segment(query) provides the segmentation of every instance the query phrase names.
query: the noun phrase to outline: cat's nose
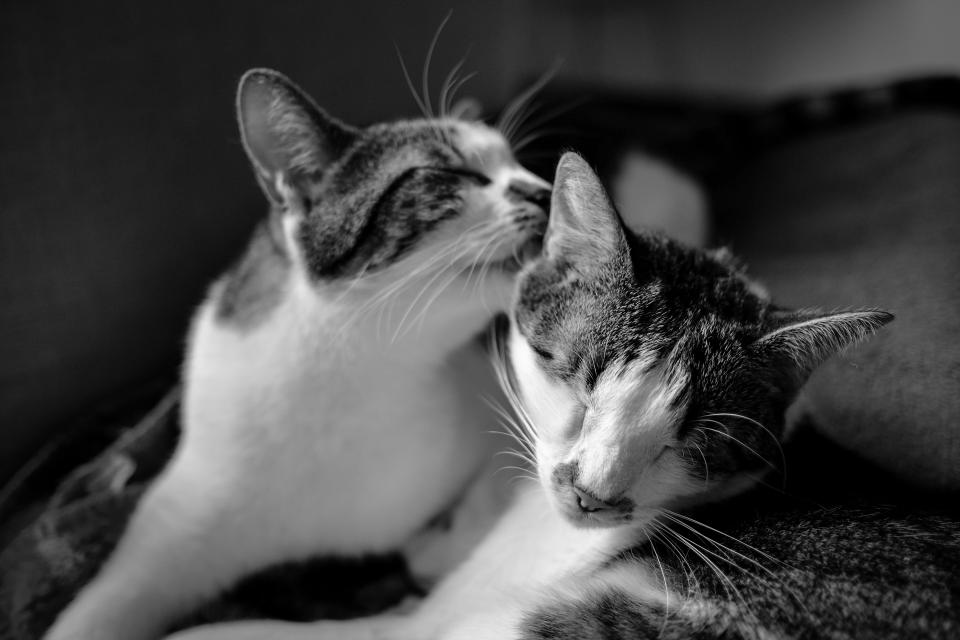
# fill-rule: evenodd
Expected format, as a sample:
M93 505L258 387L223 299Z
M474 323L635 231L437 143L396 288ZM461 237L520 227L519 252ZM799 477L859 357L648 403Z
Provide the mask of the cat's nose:
M614 506L597 498L588 492L573 484L572 488L577 498L579 508L583 511L589 513L614 509Z

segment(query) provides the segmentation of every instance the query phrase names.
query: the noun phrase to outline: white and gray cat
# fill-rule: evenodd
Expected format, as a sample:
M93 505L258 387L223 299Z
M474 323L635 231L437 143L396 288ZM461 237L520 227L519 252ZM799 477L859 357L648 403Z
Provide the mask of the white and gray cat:
M353 128L327 115L284 76L269 70L251 70L240 81L237 108L242 139L258 179L271 204L270 217L258 227L244 257L214 285L193 319L184 371L183 437L170 463L142 500L112 557L59 617L46 637L50 640L145 640L160 636L173 620L252 571L268 565L318 554L357 555L409 546L413 569L426 579L440 575L484 529L479 525L463 528L467 541L417 534L429 520L450 506L489 458L495 441L485 434L495 421L480 397L497 386L482 347L473 339L508 302L520 255L539 248L550 194L549 185L517 164L503 136L491 127L450 116Z
M756 482L779 446L785 410L814 368L846 345L867 337L893 317L878 310L836 312L792 311L773 305L726 253L695 250L653 234L628 235L594 174L579 156L567 154L558 167L544 252L520 274L512 309L506 359L500 361L500 378L517 411L523 446L536 469L537 483L518 489L514 501L482 544L414 610L351 621L298 624L260 621L203 627L176 636L177 640L469 640L635 638L948 637L958 622L955 604L960 545L957 527L917 515L899 519L891 513L810 508L745 520L736 542L691 520L691 509L728 498Z

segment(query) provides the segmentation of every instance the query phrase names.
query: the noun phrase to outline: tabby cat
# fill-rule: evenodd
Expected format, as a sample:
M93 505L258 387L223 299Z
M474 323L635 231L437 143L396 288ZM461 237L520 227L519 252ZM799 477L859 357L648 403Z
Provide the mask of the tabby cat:
M270 202L270 216L258 226L244 257L214 285L193 319L186 359L182 439L171 462L140 503L112 557L53 624L48 640L146 640L160 636L173 620L252 571L279 562L320 554L348 556L396 549L409 542L411 564L425 580L447 570L448 558L460 558L463 541L433 535L426 544L414 535L458 497L492 452L486 432L493 420L480 394L497 388L484 351L474 339L509 302L513 278L524 254L538 250L550 196L549 185L517 164L504 137L490 126L449 116L356 128L330 117L283 75L269 70L251 70L240 81L237 104L241 136L257 178Z
M697 251L653 234L628 235L595 175L579 156L567 153L559 163L543 254L521 272L512 307L505 359L500 359L500 377L517 412L521 442L536 469L536 483L519 489L512 504L478 548L414 610L353 621L304 624L254 622L201 628L177 636L177 640L253 639L294 640L460 640L638 638L954 638L960 619L955 600L960 580L960 526L931 516L900 517L888 510L824 509L812 504L757 516L746 510L727 533L699 523L690 515L709 508L734 511L735 495L762 481L768 461L777 456L786 408L817 365L847 345L869 336L893 317L879 310L824 312L787 310L772 303L726 252Z

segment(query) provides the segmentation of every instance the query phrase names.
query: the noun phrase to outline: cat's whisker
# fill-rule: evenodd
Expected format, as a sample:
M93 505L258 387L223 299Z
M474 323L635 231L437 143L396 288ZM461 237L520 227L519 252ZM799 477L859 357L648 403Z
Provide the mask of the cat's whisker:
M513 437L535 460L536 456L536 437L523 427L519 423L512 414L511 414L496 402L488 398L483 398L487 403L500 417L506 424L503 425L510 431L507 435Z
M459 253L434 273L423 285L418 293L409 305L406 311L397 326L393 336L391 342L395 341L403 332L404 323L409 315L434 283L445 273L450 269L456 266L458 261L472 249L471 243L476 243L478 238L469 237L465 232L454 244L454 250L461 249ZM485 224L483 230L475 234L482 237L487 230L484 228L489 226ZM435 260L433 264L437 264Z
M756 426L768 434L775 443L779 451L782 464L781 472L786 476L786 457L780 439L767 427L755 419L736 413L722 412L706 414L704 417L708 418L725 417L744 420Z
M511 139L509 133L516 125L516 115L523 107L527 103L535 97L539 92L556 74L562 64L562 60L558 60L543 74L526 89L513 99L505 108L496 124L496 128L500 130L508 141Z
M449 286L467 270L467 266L463 266L446 280L440 286L435 288L435 292L427 300L418 314L414 317L413 322L422 327L422 323L425 319L428 311L431 306ZM486 230L491 237L486 243L497 239L498 233L496 227ZM479 257L475 258L470 268L472 271L477 262L482 262L483 256L482 251ZM474 245L482 241L483 233L478 233L476 238L472 239ZM473 249L473 245L464 249L463 255ZM477 288L483 279L483 273L477 282ZM455 260L450 264L456 264Z
M536 141L551 136L569 134L569 130L561 128L552 128L550 129L546 129L529 134L516 141L512 146L514 153L521 153L527 146Z
M441 268L423 284L420 290L409 305L398 323L391 339L391 343L395 342L404 332L404 326L407 319L416 307L418 303L431 288L434 283L454 266L455 262L451 261Z
M694 525L702 527L710 531L725 537L736 543L741 545L773 562L792 570L796 570L796 568L766 553L755 547L744 542L736 537L708 525L687 515L666 509L661 510L673 517L686 521Z
M728 597L733 597L740 601L745 611L749 611L749 607L744 597L731 578L713 561L708 557L709 551L681 534L677 531L671 528L667 528L663 531L667 531L688 548L692 552L700 558L711 571L715 574L728 595Z
M518 472L515 476L517 479L524 478L532 480L537 480L534 476L530 475L529 470L521 467L510 465L500 467L494 471L494 475L506 471L513 471Z
M446 76L441 87L439 98L440 113L441 117L448 117L451 111L453 98L451 94L451 88L458 79L461 71L466 62L469 50L451 69Z
M397 270L402 274L397 279L383 287L377 294L359 306L352 318L371 309L380 302L401 290L407 285L415 281L425 272L429 271L438 263L461 249L464 238L470 233L488 225L488 222L481 222L464 231L457 239L439 247L437 251L426 260L422 260L419 256L410 258L398 264ZM418 263L416 267L408 271L403 268L403 263L408 261Z
M440 36L445 26L451 18L453 12L451 8L439 25L434 34L427 51L425 58L421 77L422 85L422 96L430 118L435 118L435 116L431 101L429 87L429 75L432 59Z
M487 433L505 436L510 438L521 446L525 453L521 452L516 452L525 455L533 456L534 454L529 445L522 437L512 432L508 429L507 431L488 431ZM495 456L502 455L509 455L515 451L511 450L509 451L498 452L493 455ZM530 462L531 458L527 457L527 461Z
M480 266L480 275L476 278L472 292L475 296L478 285L483 279L482 273L484 264L484 256L488 247L497 240L500 234L495 227L486 242L481 246L476 258L471 266L469 273L464 284L465 288L469 286L473 278L476 268Z
M420 110L424 118L430 118L429 111L427 107L421 99L413 83L401 52L397 43L394 43L395 50L401 67L402 72L408 88L417 106Z
M730 539L759 554L774 563L792 571L798 570L786 563L777 559L734 537L687 516L667 509L663 509L663 514L676 523L714 545L718 550L722 550L726 554L731 554L744 560L755 566L769 576L769 580L745 569L727 557L726 561L761 582L788 593L794 598L799 606L809 612L803 599L772 571L756 560L708 536L682 521L688 520L697 525L706 528Z
M479 275L475 281L473 287L473 295L476 295L481 283L484 281L489 271L492 259L506 239L502 235L494 236L492 244L488 243L487 247L481 252L479 260L481 265Z
M536 131L540 127L544 126L562 115L568 113L585 104L589 100L586 98L580 98L568 102L540 115L535 119L529 120L516 128L515 136L522 138Z
M671 511L664 509L664 516L678 525L683 527L701 538L715 547L718 551L722 551L725 554L732 554L754 565L771 576L776 576L773 572L754 559L729 547L710 537L704 534L689 524L680 519L674 517ZM730 562L728 555L725 561Z
M692 442L688 445L696 448L703 460L705 473L704 482L705 488L709 483L709 468L706 457L701 447L697 443Z
M670 589L663 564L655 548L655 545L651 544L650 548L653 553L659 567L663 583L663 591L665 599L664 609L665 613L663 623L660 630L659 635L662 635L669 621L670 613Z
M649 533L652 539L658 540L669 547L675 558L678 560L680 568L683 573L688 593L693 590L700 594L701 591L699 581L696 576L692 566L685 556L681 553L677 546L662 532L664 525L656 521L651 523L652 529Z
M713 420L705 420L701 419L696 421L696 428L707 431L713 432L726 437L739 445L751 453L767 465L774 470L778 469L775 465L766 458L734 436L724 431L705 426L701 423L705 421L714 423L726 428L723 424Z
M513 142L518 132L525 123L536 110L538 106L535 100L530 100L520 106L512 116L510 122L506 124L502 132L504 136L509 142L513 149Z
M474 71L466 74L457 80L452 86L449 92L448 100L451 103L449 108L452 108L452 103L460 89L473 78L477 76L479 73Z
M463 266L451 275L436 289L434 293L426 302L422 307L421 311L414 317L412 325L415 322L420 330L426 318L429 310L433 304L449 287L457 279L466 271L467 267Z

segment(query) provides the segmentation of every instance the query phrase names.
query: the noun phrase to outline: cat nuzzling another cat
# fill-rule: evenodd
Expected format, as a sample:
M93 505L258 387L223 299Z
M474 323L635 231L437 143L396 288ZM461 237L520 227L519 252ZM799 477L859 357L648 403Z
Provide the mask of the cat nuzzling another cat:
M270 203L270 215L257 228L243 258L213 285L193 319L184 369L183 434L172 460L143 497L113 555L53 624L48 640L147 640L160 636L171 622L247 574L271 564L322 554L347 556L398 549L455 500L492 453L486 431L494 421L480 395L497 387L483 350L474 339L507 304L522 255L540 247L550 186L518 164L502 134L489 126L448 115L355 128L330 117L286 77L270 70L251 70L240 81L237 106L241 137L257 178ZM429 548L418 547L428 571L444 571Z
M515 409L521 443L535 467L537 483L519 488L510 507L477 548L413 610L350 621L301 624L260 621L202 627L177 636L177 640L457 640L638 638L949 637L960 621L953 601L960 564L960 526L931 516L900 517L888 510L827 509L814 505L747 519L730 533L705 528L689 517L690 509L732 497L762 478L767 460L778 451L787 407L817 365L850 343L867 338L893 317L880 310L824 312L788 310L773 304L727 253L692 249L652 233L628 234L595 175L580 157L567 153L558 166L543 253L520 272L512 306L509 335L495 358L502 384Z
M711 539L688 514L691 508L730 497L758 481L782 434L785 410L816 366L846 345L866 338L893 317L884 311L796 312L775 306L726 253L692 249L653 234L628 235L594 173L579 156L567 154L558 167L543 254L521 271L512 307L509 336L496 361L503 386L516 411L523 446L536 466L537 483L522 488L489 535L415 610L350 621L298 624L261 621L202 627L177 636L177 640L361 640L445 640L643 638L915 637L949 638L958 621L950 590L960 567L960 538L956 524L917 514L904 518L882 509L871 512L811 506L744 521L735 544L720 530Z

